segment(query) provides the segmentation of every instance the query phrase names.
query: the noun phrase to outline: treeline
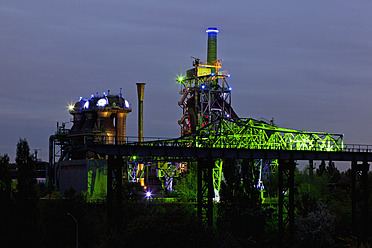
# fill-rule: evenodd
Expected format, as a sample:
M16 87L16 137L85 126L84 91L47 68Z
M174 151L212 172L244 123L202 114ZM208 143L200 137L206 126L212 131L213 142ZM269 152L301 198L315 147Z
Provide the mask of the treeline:
M73 188L65 192L63 199L58 191L50 191L42 184L37 184L35 180L35 160L25 139L20 139L17 145L16 164L18 171L18 181L11 181L8 155L0 155L0 244L9 244L1 247L76 247L76 224L74 217L78 223L78 239L80 247L221 247L278 247L278 242L282 237L278 236L278 215L275 201L278 191L278 178L274 172L263 178L266 200L271 199L271 204L262 203L262 195L257 189L258 167L250 166L246 160L238 164L234 159L226 160L223 169L224 176L220 193L221 201L214 204L214 226L207 228L196 216L197 179L196 164L190 167L187 174L180 179L175 187L174 200L170 203L161 199L145 199L142 188L136 184L125 182L121 193L122 204L113 203L122 207L112 221L108 218L112 212L112 206L107 206L107 201L99 202L88 202L84 194L76 194ZM308 168L302 171L295 170L295 215L296 223L294 247L369 247L372 236L372 226L366 231L370 237L362 243L351 234L351 171L340 172L331 161L327 166L324 162L314 172ZM368 206L372 206L372 198L370 194ZM121 224L113 226L111 221ZM372 192L372 184L369 184L370 192ZM369 173L369 183L372 178Z

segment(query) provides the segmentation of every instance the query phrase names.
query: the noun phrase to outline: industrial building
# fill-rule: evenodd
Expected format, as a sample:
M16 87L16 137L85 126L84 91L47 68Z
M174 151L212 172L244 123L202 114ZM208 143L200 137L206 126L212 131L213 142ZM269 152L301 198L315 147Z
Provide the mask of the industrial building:
M73 125L70 129L66 129L65 125L57 126L57 131L55 135L50 136L49 167L47 173L47 181L48 185L53 185L58 188L61 193L72 187L78 192L86 191L93 196L103 196L106 194L107 174L107 162L105 157L102 157L98 154L94 154L86 150L86 146L87 142L106 144L123 144L126 140L126 117L132 110L129 101L123 98L120 88L119 94L102 93L104 95L93 95L89 98L85 98L81 97L74 105L69 106L69 111L73 118Z
M131 112L130 103L124 99L121 92L117 95L105 94L101 96L97 94L88 99L83 97L70 108L70 113L73 117L73 127L69 130L62 126L58 126L57 134L50 136L50 164L48 172L48 184L57 187L62 194L68 188L72 187L79 192L84 191L89 193L93 197L104 197L107 191L107 156L87 149L87 144L99 144L117 146L125 144L140 144L144 146L170 146L178 143L186 147L208 147L260 149L305 150L314 150L337 151L342 149L343 143L343 135L318 132L307 132L281 128L265 121L248 118L240 118L232 108L231 87L228 82L230 75L228 70L222 70L222 60L217 59L217 37L219 30L214 27L206 29L207 37L207 62L203 62L198 58L193 59L193 68L186 71L186 75L176 78L181 86L181 97L178 103L182 111L181 117L178 121L181 131L180 138L169 140L149 142L143 142L143 100L145 83L137 83L138 101L138 141L127 141L126 130L126 115ZM126 156L121 169L122 181L139 182L144 189L150 188L152 192L163 190L167 191L172 190L173 180L187 170L189 162L185 160L141 158L134 156ZM278 163L276 159L265 160L261 159L255 161L253 166L260 167L260 177L255 179L259 190L263 191L262 177L274 170ZM222 174L223 160L215 160L213 171L214 199L218 201Z

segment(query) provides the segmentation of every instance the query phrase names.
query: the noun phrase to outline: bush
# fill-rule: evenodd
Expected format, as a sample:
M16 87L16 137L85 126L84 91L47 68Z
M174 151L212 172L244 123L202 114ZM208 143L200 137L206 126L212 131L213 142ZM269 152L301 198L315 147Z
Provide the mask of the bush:
M318 201L315 209L309 212L306 216L302 216L298 217L296 225L296 238L300 246L305 247L328 247L334 243L333 235L335 230L334 221L334 216L327 208L324 204Z

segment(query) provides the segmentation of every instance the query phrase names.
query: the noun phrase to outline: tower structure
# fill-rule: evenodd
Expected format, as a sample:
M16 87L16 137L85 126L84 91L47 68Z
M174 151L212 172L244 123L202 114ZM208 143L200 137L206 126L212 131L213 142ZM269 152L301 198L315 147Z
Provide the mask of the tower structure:
M129 101L123 98L122 93L120 88L120 94L115 94L91 95L90 99L81 97L75 104L69 106L69 112L73 117L71 129L66 129L64 124L61 126L57 125L57 131L54 135L50 136L49 145L49 165L47 173L47 183L49 187L55 186L63 193L65 189L72 187L79 191L85 190L92 194L95 190L95 185L101 185L102 176L107 174L107 163L106 158L88 151L86 147L88 143L100 144L120 145L127 142L126 131L126 117L132 110Z
M198 129L204 127L220 117L234 118L238 118L231 106L231 92L232 88L228 85L227 79L230 75L228 70L222 71L222 60L217 60L217 35L220 31L216 28L208 28L206 32L208 36L207 62L201 62L199 58L194 58L193 67L192 69L186 71L186 77L180 77L176 80L181 84L181 89L180 93L182 96L178 104L183 109L183 114L181 118L178 122L181 128L181 136L187 135L191 133L195 133Z

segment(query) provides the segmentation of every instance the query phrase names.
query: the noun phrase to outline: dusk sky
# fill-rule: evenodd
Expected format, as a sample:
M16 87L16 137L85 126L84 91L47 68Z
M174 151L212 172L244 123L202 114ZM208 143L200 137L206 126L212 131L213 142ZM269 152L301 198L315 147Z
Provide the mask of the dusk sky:
M217 27L220 31L218 35L218 59L223 59L223 69L230 70L229 84L232 88L232 106L240 117L274 119L277 126L301 130L343 133L345 144L372 144L372 1L323 0L301 1L290 0L230 1L187 1L165 0L152 1L94 0L0 0L0 97L1 131L0 154L8 153L13 163L18 139L26 137L32 149L41 149L42 160L48 160L48 139L56 130L56 123L69 122L72 116L68 112L67 105L97 92L119 93L119 89L123 87L123 96L132 103L133 112L128 115L127 136L137 136L137 101L136 82L146 82L144 102L144 137L178 137L181 129L177 123L183 113L178 104L180 87L174 78L192 67L191 55L206 62L207 35L204 31L209 27Z

